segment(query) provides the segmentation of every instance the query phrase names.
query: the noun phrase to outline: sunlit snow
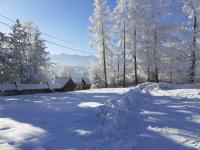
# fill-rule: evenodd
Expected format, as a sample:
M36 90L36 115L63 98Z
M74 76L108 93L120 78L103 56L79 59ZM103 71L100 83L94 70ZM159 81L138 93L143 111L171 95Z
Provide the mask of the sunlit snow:
M83 102L81 103L77 106L84 108L94 108L104 105L104 104L96 102Z
M129 89L99 89L85 91L65 93L58 93L14 96L8 97L0 97L0 149L5 150L27 150L31 149L46 150L50 149L71 150L81 150L85 149L90 150L128 150L132 149L143 150L157 150L159 145L159 150L187 150L189 149L200 150L200 131L199 127L200 123L200 102L197 85L178 85L146 83Z

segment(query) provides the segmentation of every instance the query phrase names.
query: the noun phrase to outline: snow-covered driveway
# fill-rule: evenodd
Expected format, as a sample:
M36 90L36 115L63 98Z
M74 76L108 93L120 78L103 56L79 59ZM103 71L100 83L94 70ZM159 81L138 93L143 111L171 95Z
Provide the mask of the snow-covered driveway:
M95 108L102 105L107 100L113 98L120 97L122 93L126 92L126 89L110 89L106 90L94 90L81 92L67 93L61 93L41 94L20 96L4 97L0 97L0 150L16 150L20 149L25 150L32 150L30 149L38 150L42 149L49 150L81 150L88 146L91 142L95 140L92 135L94 130L99 126L99 122Z

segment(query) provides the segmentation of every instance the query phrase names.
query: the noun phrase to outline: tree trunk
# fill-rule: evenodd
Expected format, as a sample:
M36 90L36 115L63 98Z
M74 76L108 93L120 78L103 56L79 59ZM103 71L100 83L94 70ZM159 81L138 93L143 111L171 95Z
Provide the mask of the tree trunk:
M123 87L126 87L126 24L124 20L124 68L123 81Z
M196 44L197 40L196 38L196 34L195 31L196 33L197 23L197 18L195 15L194 20L194 31L193 35L194 33L193 38L193 45L192 49L191 62L190 72L189 77L189 81L192 83L194 83L195 79L195 75L196 61L196 48L197 48Z
M151 65L147 64L147 81L150 82L150 66ZM147 60L150 60L149 55L149 47L147 47ZM148 41L147 44L148 46Z
M103 61L104 73L105 82L104 80L105 84L104 82L105 85L105 89L106 88L108 87L107 80L107 75L106 62L106 54L105 50L106 52L105 45L104 33L104 29L102 25L102 34L103 38L102 42L103 50Z
M137 52L136 51L137 45L136 41L137 42L136 40L137 32L135 29L134 34L134 62L135 76L135 84L137 85L138 84L138 80L137 67Z
M120 69L119 58L118 59L118 66L117 67L118 73L117 78L119 82L120 73ZM119 84L119 83L118 82L118 84Z
M172 83L173 82L172 73L170 70L170 83Z
M147 74L148 78L147 81L150 82L150 67L148 65L147 70Z
M157 62L158 64L157 56L157 32L155 28L154 37L154 54L155 68L155 82L158 83L159 81L158 67L158 66Z

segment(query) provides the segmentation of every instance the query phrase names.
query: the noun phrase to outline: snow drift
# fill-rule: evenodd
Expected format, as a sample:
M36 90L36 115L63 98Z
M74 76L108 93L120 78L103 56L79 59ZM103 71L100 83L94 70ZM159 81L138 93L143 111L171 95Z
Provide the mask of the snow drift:
M97 113L98 114L100 118L102 123L96 134L106 138L104 138L100 140L99 139L95 145L99 145L91 148L99 147L95 149L103 148L101 149L108 150L112 149L119 150L131 150L135 148L136 144L132 138L134 134L134 132L129 132L134 130L130 127L134 124L134 120L131 119L134 118L135 113L134 112L137 108L137 101L141 99L142 98L146 97L142 90L149 85L151 85L151 83L145 83L133 88L131 88L128 92L117 99L113 99L109 101L104 105L96 109Z
M101 149L108 150L112 149L119 150L132 150L136 149L137 145L136 138L137 133L137 129L140 129L143 124L139 124L141 115L138 114L138 112L141 112L141 106L145 104L145 100L150 101L155 98L154 96L163 96L173 97L177 100L181 94L185 95L184 99L185 98L193 98L198 95L198 93L194 94L194 92L199 86L198 84L194 85L187 84L185 85L178 84L156 83L145 83L138 86L134 88L131 88L129 92L120 97L121 98L111 100L104 105L100 107L96 110L100 117L102 123L101 127L97 130L97 135L100 135L105 138L99 140L94 144L99 145L91 148L95 149L97 147ZM149 112L154 115L168 115L160 112L153 112L155 113ZM188 95L188 90L191 90L191 94ZM175 92L170 94L170 89L171 91L175 90ZM178 95L176 90L176 89L178 89ZM182 88L185 92L181 91ZM147 110L143 113L148 112ZM165 95L164 93L165 90Z

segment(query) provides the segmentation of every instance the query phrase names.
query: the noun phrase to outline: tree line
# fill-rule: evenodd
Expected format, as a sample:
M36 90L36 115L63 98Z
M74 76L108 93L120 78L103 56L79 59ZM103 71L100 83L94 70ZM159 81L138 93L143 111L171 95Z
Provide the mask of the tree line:
M48 77L48 66L50 65L49 60L48 54L49 54L46 50L45 40L41 38L41 33L38 27L36 26L31 22L21 23L19 19L17 19L15 23L11 26L11 32L6 34L1 32L0 33L0 83L9 83L17 81L20 81L24 83L37 83L47 81Z
M200 44L200 0L117 0L116 6L111 10L106 0L94 0L94 11L92 15L89 19L91 23L89 30L93 38L91 42L91 46L96 47L99 53L98 59L94 63L91 68L90 77L93 83L98 87L119 86L119 85L124 86L136 84L146 81L161 82L159 81L170 82L179 82L184 83L188 82L193 83L199 81L200 67L199 68Z

